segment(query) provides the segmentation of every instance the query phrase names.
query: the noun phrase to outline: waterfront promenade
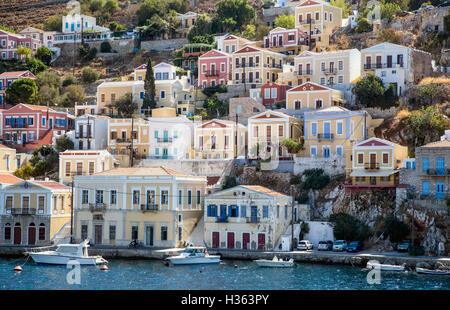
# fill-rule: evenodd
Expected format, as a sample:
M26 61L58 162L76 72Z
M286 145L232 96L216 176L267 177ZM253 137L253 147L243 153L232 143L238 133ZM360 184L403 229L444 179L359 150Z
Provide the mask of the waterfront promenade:
M404 264L413 269L417 263L426 263L432 265L441 263L450 267L450 257L416 256L411 256L407 253L391 252L382 253L378 252L363 251L356 253L321 251L314 250L310 251L292 251L288 252L276 251L259 251L220 249L208 249L209 254L220 254L222 259L231 260L242 260L271 259L275 256L282 258L293 258L296 262L307 263L348 265L365 267L369 260L376 260L382 263L394 264L399 265ZM91 246L89 249L89 255L100 255L108 259L163 259L169 256L176 255L184 249L180 248L145 248L129 249L125 247ZM10 246L0 246L0 257L18 257L22 256L24 251L32 247Z

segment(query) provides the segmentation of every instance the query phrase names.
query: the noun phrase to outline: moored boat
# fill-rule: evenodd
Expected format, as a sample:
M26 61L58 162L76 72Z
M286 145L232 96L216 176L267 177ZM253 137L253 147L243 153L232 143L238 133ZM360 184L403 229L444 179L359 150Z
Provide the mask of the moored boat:
M275 255L274 258L272 260L262 259L254 260L254 261L258 266L263 267L283 267L281 268L289 267L293 267L294 265L294 261L292 258L286 261L282 260L284 259L278 259Z
M218 264L220 261L220 256L216 255L209 255L205 247L201 246L189 246L179 255L169 257L165 260L175 265L188 264Z
M416 267L416 272L420 274L438 275L450 275L450 270L433 270L425 268Z
M81 265L89 265L104 264L108 262L100 256L89 256L87 249L89 246L88 244L89 240L85 240L79 244L63 244L57 245L56 250L48 251L27 252L24 254L31 256L33 260L37 263L46 264L51 264L64 265L71 261L77 261ZM33 250L39 250L38 248Z
M383 264L371 262L369 261L367 264L366 268L371 269L379 269L383 271L405 271L405 266L403 265L397 265Z

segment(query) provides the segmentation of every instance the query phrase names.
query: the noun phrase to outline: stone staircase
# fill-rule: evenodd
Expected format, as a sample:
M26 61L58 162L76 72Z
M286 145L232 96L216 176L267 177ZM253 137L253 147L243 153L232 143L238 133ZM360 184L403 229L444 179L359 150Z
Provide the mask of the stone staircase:
M54 244L70 243L71 224L70 221L63 225L63 226L58 233L57 232L51 240L51 242Z

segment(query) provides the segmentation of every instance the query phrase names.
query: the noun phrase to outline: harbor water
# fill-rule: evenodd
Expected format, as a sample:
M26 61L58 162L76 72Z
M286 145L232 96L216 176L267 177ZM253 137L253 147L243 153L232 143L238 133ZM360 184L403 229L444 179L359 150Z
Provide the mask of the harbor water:
M232 289L253 290L257 289L282 290L373 290L379 289L420 290L450 290L450 276L436 276L422 275L411 272L381 272L380 284L368 284L367 278L368 270L358 267L335 265L303 264L298 263L292 268L262 268L249 261L235 261L227 260L214 265L166 266L162 261L154 260L109 260L109 271L102 271L99 266L80 266L80 284L69 284L67 274L72 271L65 266L38 265L30 260L22 266L23 272L13 272L15 266L24 264L26 258L16 259L10 259L0 258L0 290L26 290L43 289L47 290L60 289L68 290L77 289L100 290L108 289L117 290L140 290L145 289L149 290L206 289L227 290Z

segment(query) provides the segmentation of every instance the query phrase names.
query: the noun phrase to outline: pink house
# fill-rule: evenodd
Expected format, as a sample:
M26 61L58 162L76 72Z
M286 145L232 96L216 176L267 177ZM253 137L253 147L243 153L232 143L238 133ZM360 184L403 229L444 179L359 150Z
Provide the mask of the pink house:
M34 54L41 45L41 41L38 39L34 39L30 37L27 37L2 30L0 30L0 59L4 60L17 59L25 59L25 56L17 54L17 48L19 45L24 46L31 49L33 54Z
M18 71L14 72L5 72L1 74L0 75L0 108L5 108L6 102L6 89L16 80L22 78L28 78L35 79L36 77L29 71Z
M35 144L40 145L39 141L45 139L51 143L53 135L53 131L55 131L59 134L62 134L73 126L73 121L69 118L67 113L54 110L45 106L32 105L26 104L19 104L3 111L2 116L2 123L3 143L15 145Z
M291 87L291 86L279 84L271 82L270 82L261 86L261 92L262 104L267 108L271 109L276 108L275 104L282 101L286 100L286 91L293 87Z
M295 51L300 50L300 45L307 45L308 36L298 28L290 29L286 29L281 27L277 27L269 32L269 34L263 38L263 47L265 48L278 49L277 52L284 52Z
M218 85L219 84L226 84L229 79L231 79L231 67L232 59L230 55L216 50L211 50L199 57L198 72L198 84L199 88L204 88Z

